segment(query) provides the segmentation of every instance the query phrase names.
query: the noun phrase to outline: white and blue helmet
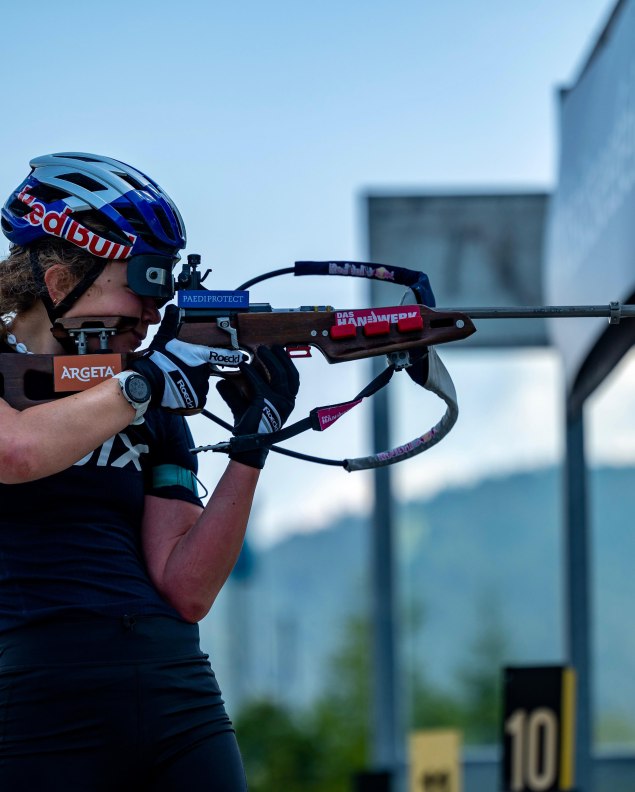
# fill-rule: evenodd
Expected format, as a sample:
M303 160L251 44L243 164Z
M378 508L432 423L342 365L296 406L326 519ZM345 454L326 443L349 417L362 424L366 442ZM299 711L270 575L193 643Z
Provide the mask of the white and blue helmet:
M65 152L40 156L30 161L31 172L6 201L1 213L2 232L14 245L29 247L48 237L54 237L84 249L105 265L108 261L119 260L127 262L131 287L140 294L165 299L173 295L172 269L186 243L186 233L182 218L174 202L156 182L140 171L118 160L98 155L74 152Z

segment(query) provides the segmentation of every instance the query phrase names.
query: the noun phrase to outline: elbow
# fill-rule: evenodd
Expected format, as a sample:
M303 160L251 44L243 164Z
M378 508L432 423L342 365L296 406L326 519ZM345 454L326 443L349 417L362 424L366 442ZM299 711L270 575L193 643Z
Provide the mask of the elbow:
M160 593L185 621L192 623L198 623L209 613L216 596L201 592L198 596L189 592L172 592L164 590Z
M209 610L191 609L193 610L189 610L179 611L179 615L187 622L192 624L196 624L203 620Z
M220 590L219 582L206 576L202 576L190 574L169 572L164 568L159 572L150 565L148 569L152 583L160 595L178 614L181 618L190 623L198 623L208 614Z
M210 611L212 603L205 603L192 601L190 602L177 604L172 603L179 614L184 620L192 624L200 622Z
M38 478L36 464L38 450L29 443L9 439L5 439L0 446L0 482L4 484L15 484L24 483Z

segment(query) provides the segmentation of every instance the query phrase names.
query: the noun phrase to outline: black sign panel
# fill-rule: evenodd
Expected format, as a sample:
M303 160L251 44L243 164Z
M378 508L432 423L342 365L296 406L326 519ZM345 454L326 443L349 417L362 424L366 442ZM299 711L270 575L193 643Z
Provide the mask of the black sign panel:
M503 765L503 782L502 787L505 792L556 792L573 789L573 755L575 688L575 677L572 668L560 666L543 666L539 667L512 667L504 669Z

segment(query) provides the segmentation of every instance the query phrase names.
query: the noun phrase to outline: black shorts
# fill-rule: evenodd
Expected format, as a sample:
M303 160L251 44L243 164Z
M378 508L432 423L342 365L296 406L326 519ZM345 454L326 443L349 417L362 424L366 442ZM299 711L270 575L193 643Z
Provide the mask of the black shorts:
M207 655L200 651L197 626L164 617L128 618L120 619L98 619L43 623L13 631L0 638L0 789L12 792L109 792L125 789L158 792L186 789L190 792L244 792L247 788L236 738Z

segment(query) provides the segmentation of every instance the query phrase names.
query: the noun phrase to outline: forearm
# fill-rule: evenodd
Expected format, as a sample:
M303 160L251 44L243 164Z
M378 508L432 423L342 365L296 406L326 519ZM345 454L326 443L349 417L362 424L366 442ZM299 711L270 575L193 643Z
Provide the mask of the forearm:
M121 393L118 381L108 380L81 393L19 411L12 408L0 399L0 483L11 484L35 480L64 470L89 453L110 437L128 426L135 414L134 410Z
M144 543L149 570L155 584L165 598L189 621L198 621L206 615L235 565L242 546L260 471L236 462L230 462L205 508L189 526L186 519L179 527L177 519L165 520L165 507L161 519L165 529L149 522L154 518L159 521L158 506L144 516ZM172 523L171 534L167 534L168 522Z

